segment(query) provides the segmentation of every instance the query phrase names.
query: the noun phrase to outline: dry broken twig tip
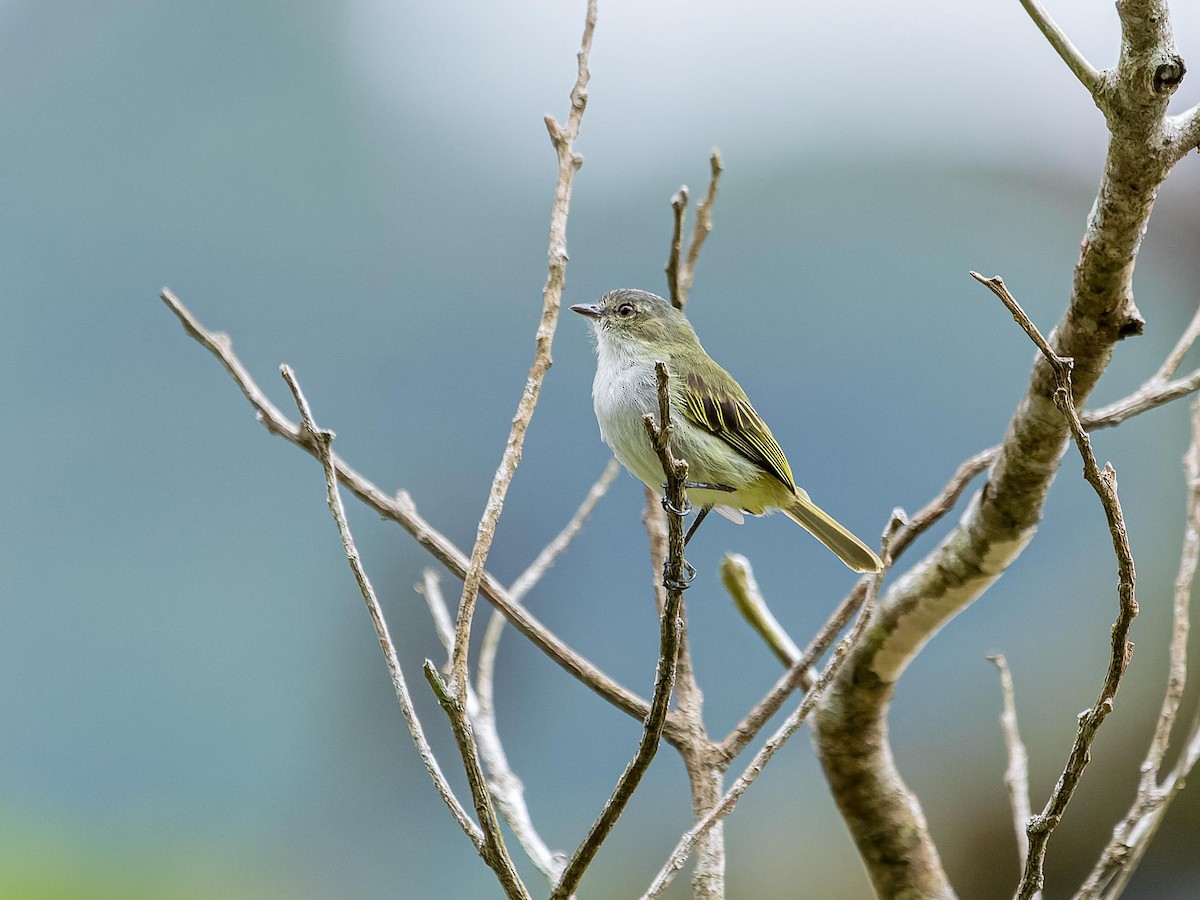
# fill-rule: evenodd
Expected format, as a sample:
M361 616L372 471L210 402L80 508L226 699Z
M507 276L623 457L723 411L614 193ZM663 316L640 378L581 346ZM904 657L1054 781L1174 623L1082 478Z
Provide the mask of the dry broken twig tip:
M710 158L710 176L706 197L697 204L695 226L686 254L683 251L683 237L685 210L690 197L686 184L671 198L673 225L671 247L666 268L669 296L672 303L677 309L684 309L694 280L695 268L702 248L713 227L712 208L716 200L720 176L723 171L722 157L715 148Z

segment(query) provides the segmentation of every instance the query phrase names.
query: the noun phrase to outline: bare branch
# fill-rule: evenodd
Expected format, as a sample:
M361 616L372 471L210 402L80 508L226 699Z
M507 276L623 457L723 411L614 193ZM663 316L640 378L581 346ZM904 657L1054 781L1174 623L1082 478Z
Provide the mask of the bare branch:
M813 682L811 669L821 658L867 598L872 580L864 577L856 585L854 590L845 598L803 651L799 654L772 688L746 715L714 749L716 757L728 763L738 756L782 706L788 697L799 687L806 687Z
M673 212L673 227L671 244L666 271L670 301L676 309L682 309L686 301L680 294L680 262L681 258L685 212L689 197L687 185L682 185L678 191L671 197L670 202Z
M1033 538L1072 429L1055 406L1056 372L1041 354L1035 361L1025 393L1013 412L984 490L977 492L955 528L935 548L894 581L880 599L874 625L854 650L824 699L814 724L816 742L832 793L866 863L875 891L882 896L947 897L953 893L916 797L903 781L891 752L887 718L897 681L920 651L947 622L973 602L1009 568ZM1116 70L1106 71L1092 95L1105 116L1110 133L1102 175L1082 239L1066 310L1051 334L1056 356L1074 358L1072 407L1082 408L1110 361L1118 340L1141 333L1145 322L1133 300L1133 271L1158 190L1181 152L1167 132L1166 106L1184 71L1171 35L1169 12L1163 0L1120 0L1121 50Z
M1127 814L1114 829L1113 836L1090 875L1076 895L1079 900L1119 896L1135 870L1170 805L1200 753L1200 717L1193 723L1191 733L1172 771L1160 785L1161 770L1186 684L1190 602L1200 554L1200 401L1192 404L1192 440L1184 459L1188 493L1186 522L1178 574L1175 580L1172 635L1170 640L1168 681L1160 712L1146 757L1140 768L1141 777L1135 798Z
M652 900L663 893L681 869L698 841L725 818L775 754L800 727L819 702L848 657L849 651L860 638L871 618L879 585L888 570L884 570L866 577L862 608L851 632L841 641L827 665L797 708L767 740L713 809L685 833L640 900ZM817 657L816 653L810 657L811 646L791 671L801 668L808 669ZM888 542L885 537L885 552Z
M566 644L519 603L513 601L493 575L485 573L482 583L482 592L513 626L556 663L598 694L629 715L644 721L650 703L618 683ZM207 330L170 290L164 289L161 295L163 301L179 319L186 332L212 353L228 372L256 412L258 420L271 433L281 437L319 460L319 452L297 425L286 418L269 400L234 353L228 335ZM346 463L335 453L331 453L333 464L340 483L380 516L401 526L424 548L456 576L462 578L466 573L467 559L461 550L420 516L411 497L403 491L392 498ZM680 722L673 715L668 718L664 736L673 743L683 738Z
M663 362L656 364L659 401L658 423L648 414L644 420L647 433L659 457L666 479L663 505L668 511L668 555L662 581L668 593L661 618L660 650L651 705L636 752L620 777L614 790L601 813L576 851L551 895L551 900L564 900L575 891L585 871L625 808L657 752L674 684L681 635L680 608L690 576L685 573L683 517L687 508L686 482L688 467L686 462L675 457L671 449L670 391L668 370Z
M476 672L476 690L468 696L469 703L474 695L475 704L469 707L496 800L501 812L529 857L553 885L560 877L567 861L564 853L551 851L537 832L525 802L523 782L511 769L499 735L494 705L494 675L499 644L506 620L499 611L492 611L481 643ZM569 521L513 583L509 590L509 596L519 603L571 543L620 470L615 458L609 462ZM453 631L451 627L446 633L447 649L452 645Z
M559 313L567 263L566 230L574 175L582 164L582 158L573 152L573 142L578 134L587 99L586 87L590 77L587 63L596 19L596 1L589 0L578 59L577 77L570 96L571 107L566 126L560 126L550 115L545 119L558 159L558 177L550 227L548 276L543 291L543 309L535 337L535 354L510 431L502 458L494 476L466 573L456 621L452 671L452 683L460 704L465 706L470 634L474 610L484 577L486 561L508 488L521 459L525 435L538 401L542 384L551 363L551 347Z
M1118 564L1118 615L1112 629L1110 660L1103 685L1094 706L1079 716L1079 727L1065 768L1043 811L1028 822L1029 847L1023 876L1016 897L1026 900L1041 891L1044 885L1044 860L1049 837L1059 822L1090 758L1090 748L1096 732L1113 708L1115 696L1132 654L1133 646L1128 637L1132 621L1139 611L1135 596L1135 568L1117 492L1116 474L1110 463L1101 472L1092 450L1089 436L1082 426L1074 403L1071 379L1073 361L1054 352L998 276L986 279L972 271L971 275L995 293L1038 347L1055 372L1058 386L1054 393L1055 403L1067 420L1084 464L1084 477L1097 493L1105 512Z
M438 792L456 820L482 856L485 852L484 835L455 796L426 738L413 704L398 656L381 608L362 563L345 515L331 449L334 433L317 427L306 399L290 367L283 366L281 372L293 394L302 418L304 436L319 457L325 470L327 502L335 522L350 566L371 618L401 710L416 748Z
M1019 733L1012 676L1005 655L998 653L988 658L998 667L1003 703L1000 719L1008 761L1004 777L1014 821L1014 828L1018 849L1018 871L1023 873L1028 855L1029 844L1026 829L1032 816L1029 791L1027 751Z
M710 158L710 179L705 199L699 202L696 208L696 219L693 236L688 249L686 265L683 272L680 286L682 299L681 304L685 303L692 287L696 265L702 248L713 228L711 211L716 199L720 176L723 170L722 158L718 149L714 148Z
M1098 89L1102 74L1092 66L1053 20L1037 0L1020 0L1021 4L1054 49L1088 91L1094 95Z
M1177 370L1183 359L1200 335L1200 309L1199 307L1188 325L1158 370L1150 380L1151 383L1164 383L1170 380Z
M697 215L692 238L685 257L682 248L685 211L689 198L687 186L683 185L671 199L673 214L673 227L671 248L666 269L669 293L672 304L678 309L684 308L693 283L695 267L701 250L713 227L711 211L716 199L720 176L723 170L722 157L715 148L710 158L710 178L706 196L697 206Z
M524 785L509 764L496 724L494 712L483 708L481 693L468 687L468 715L473 725L481 756L487 768L489 788L502 815L529 858L551 883L556 882L566 861L565 855L551 850L538 833L524 799ZM454 628L435 570L426 569L418 589L425 597L439 638L449 658L453 648Z
M1185 377L1165 382L1149 381L1132 394L1107 406L1081 414L1082 425L1090 430L1112 427L1131 417L1189 395L1200 389L1200 369Z
M680 636L675 685L676 712L684 724L689 738L676 746L688 775L693 819L702 818L719 801L724 789L724 766L716 757L703 718L703 693L698 684L692 663L688 638L687 606L685 601L679 608ZM725 847L723 827L718 824L703 837L695 849L692 876L692 900L722 900L726 895L725 872ZM651 571L657 574L665 570L668 554L668 528L661 495L646 487L642 519L647 532ZM655 578L652 583L656 607L661 615L666 602L666 589L660 576Z

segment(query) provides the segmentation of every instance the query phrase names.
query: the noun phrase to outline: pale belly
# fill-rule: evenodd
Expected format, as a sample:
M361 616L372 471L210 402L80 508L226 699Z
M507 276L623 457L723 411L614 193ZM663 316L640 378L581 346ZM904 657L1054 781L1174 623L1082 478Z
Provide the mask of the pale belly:
M653 367L629 365L610 377L597 376L593 385L594 407L602 438L620 462L641 481L655 491L661 491L666 477L645 429L644 416L650 414L657 423L658 415L657 385ZM733 486L761 486L764 474L761 469L740 455L718 437L678 417L673 426L672 450L689 464L688 482ZM757 514L764 512L762 488L749 491L728 492L719 490L689 489L689 497L695 505L723 505Z

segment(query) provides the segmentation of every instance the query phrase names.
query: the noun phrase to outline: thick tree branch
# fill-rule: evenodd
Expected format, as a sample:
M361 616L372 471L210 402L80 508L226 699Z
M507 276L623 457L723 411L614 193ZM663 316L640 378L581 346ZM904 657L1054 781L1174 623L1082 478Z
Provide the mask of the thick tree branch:
M917 802L897 771L888 741L886 717L897 680L927 641L951 618L980 596L1017 558L1034 535L1048 491L1071 431L1054 402L1055 374L1046 357L1038 355L1027 392L1016 409L986 485L972 501L959 524L941 544L893 583L880 601L875 621L826 695L815 721L818 749L835 798L857 844L878 895L941 898L954 896ZM1067 309L1048 341L1056 356L1074 358L1072 406L1081 407L1109 362L1117 341L1142 331L1143 321L1133 301L1132 272L1157 191L1177 156L1164 139L1165 108L1180 73L1164 2L1122 0L1120 7L1123 41L1116 73L1093 95L1105 114L1111 134L1099 189L1086 227Z

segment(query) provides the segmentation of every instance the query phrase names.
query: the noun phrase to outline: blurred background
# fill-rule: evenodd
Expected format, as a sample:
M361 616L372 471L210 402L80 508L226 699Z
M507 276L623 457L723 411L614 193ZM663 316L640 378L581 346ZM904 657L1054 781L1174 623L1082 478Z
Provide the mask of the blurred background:
M499 889L438 800L404 728L373 633L325 507L320 466L262 429L220 365L184 334L156 294L169 285L208 327L229 332L241 359L282 409L291 410L277 366L290 363L341 454L387 492L407 488L432 524L468 550L533 352L556 167L541 117L566 115L584 3L532 2L1 0L0 14L0 452L8 467L0 510L0 897L491 898ZM743 382L815 498L863 536L878 535L894 506L918 509L966 456L998 441L1024 385L1034 349L969 270L1001 274L1043 330L1059 317L1104 154L1103 118L1014 0L974 3L777 5L601 0L568 239L567 303L587 302L616 285L664 291L672 193L684 182L702 194L714 145L726 158L715 229L699 263L689 313L710 352ZM1040 534L1007 576L933 641L901 682L890 722L898 765L921 800L955 886L963 897L1009 897L1018 871L1004 785L995 650L1009 655L1038 809L1063 767L1079 713L1099 691L1115 609L1115 567L1104 518L1072 451L1050 497ZM1081 788L1050 845L1048 897L1074 891L1129 801L1165 680L1170 596L1182 531L1187 406L1181 402L1095 436L1098 456L1116 465L1140 577L1135 659ZM802 644L852 584L850 572L780 518L705 525L688 556L701 572L688 596L691 636L711 731L722 735L778 676L778 665L732 611L716 573L723 552L745 552L776 615ZM636 744L638 724L603 704L514 633L500 651L499 726L544 839L568 851L580 840ZM527 601L572 646L642 695L650 692L657 641L637 482L623 474L576 543ZM735 898L867 898L870 887L804 738L782 751L728 822L729 878ZM584 321L563 316L549 374L488 567L511 580L564 523L607 460L590 408L593 357ZM1121 345L1094 403L1122 397L1155 370L1196 307L1200 271L1197 161L1185 159L1162 190L1136 273L1146 335ZM432 742L465 798L447 726L418 673L423 658L443 658L415 583L432 560L405 534L349 500L350 523L386 609ZM596 862L582 896L624 898L642 891L690 820L684 769L666 749ZM1200 799L1185 791L1146 858L1128 897L1194 897L1199 877ZM1112 5L1055 0L1053 14L1096 66L1113 64L1120 39ZM1200 7L1175 3L1175 34L1189 62L1200 47ZM957 513L910 551L910 562L940 539ZM1200 100L1194 77L1176 95L1177 111ZM546 882L521 858L522 872L538 895Z

